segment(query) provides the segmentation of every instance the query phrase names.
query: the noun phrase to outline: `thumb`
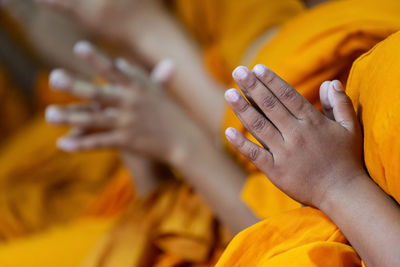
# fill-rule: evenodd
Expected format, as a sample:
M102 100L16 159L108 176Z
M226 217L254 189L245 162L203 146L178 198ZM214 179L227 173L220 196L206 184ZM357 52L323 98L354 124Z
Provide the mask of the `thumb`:
M165 59L158 63L151 73L151 79L155 82L159 83L162 87L167 88L169 87L173 79L175 72L176 68L175 65L173 61L169 59Z
M331 82L330 81L328 92L329 101L332 106L332 110L334 117L335 121L336 121L349 131L354 132L357 130L358 126L357 118L355 113L354 108L350 99L346 94L344 90L343 86L340 81L336 80Z

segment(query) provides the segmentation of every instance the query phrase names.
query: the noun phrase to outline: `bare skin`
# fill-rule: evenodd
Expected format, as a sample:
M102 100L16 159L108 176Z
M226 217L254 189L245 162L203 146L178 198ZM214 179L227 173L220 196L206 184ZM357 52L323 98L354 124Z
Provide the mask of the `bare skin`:
M87 105L57 106L49 107L46 114L47 119L50 123L58 125L66 125L81 130L59 140L58 145L61 149L71 152L108 148L115 148L119 150L124 158L139 155L157 160L172 167L182 173L188 183L196 189L210 205L218 217L235 233L253 224L258 221L251 212L239 198L246 175L221 149L216 147L212 139L186 115L184 111L175 104L173 100L157 81L167 81L170 76L170 63L162 63L154 70L152 80L142 72L123 60L118 60L113 64L108 64L106 58L96 53L92 53L90 57L84 57L101 73L113 82L109 85L100 87L92 83L78 79L64 71L54 71L51 76L51 83L54 88L74 95L91 103ZM148 181L134 181L144 188L144 192L159 184L158 180ZM141 180L136 174L132 171L135 178ZM141 159L137 159L139 166Z
M228 90L225 95L226 100L246 127L263 146L259 146L247 139L238 131L232 128L226 129L226 136L233 146L253 163L280 189L299 202L319 208L336 223L368 266L398 266L400 262L398 247L400 240L400 207L374 183L363 169L362 156L362 134L352 104L338 81L326 82L321 86L321 100L327 116L324 116L316 109L292 87L263 65L258 65L251 71L244 67L238 67L234 73L234 78L244 93L248 94L257 107L252 105L235 89Z

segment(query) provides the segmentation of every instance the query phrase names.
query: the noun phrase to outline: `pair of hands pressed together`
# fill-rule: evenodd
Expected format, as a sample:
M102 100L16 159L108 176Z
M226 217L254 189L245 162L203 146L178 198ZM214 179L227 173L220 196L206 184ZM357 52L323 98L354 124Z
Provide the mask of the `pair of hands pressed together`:
M339 81L328 81L321 84L320 97L325 116L315 108L291 86L263 65L258 65L251 71L243 66L234 70L234 78L249 102L235 89L228 90L224 96L241 121L262 146L252 143L238 131L232 128L226 129L226 136L235 148L257 166L281 190L299 202L316 207L323 211L341 230L367 266L399 266L400 258L397 251L400 240L400 208L368 175L363 168L362 141L361 129L351 102Z
M174 64L170 61L163 61L157 65L150 76L121 59L113 61L103 55L87 42L80 42L74 47L75 54L90 63L96 72L109 83L101 86L93 82L85 81L63 70L54 70L50 77L50 83L53 88L73 95L88 102L83 104L73 104L65 106L49 106L46 111L46 120L53 125L63 125L72 127L70 134L58 140L58 147L69 152L74 152L112 148L118 150L127 167L131 172L140 195L145 195L164 180L165 176L153 175L155 166L160 163L173 167L206 199L219 217L236 233L258 221L238 198L245 175L239 167L223 152L215 144L213 139L186 115L185 111L172 98L166 88L174 73ZM146 175L138 175L139 171ZM232 221L232 216L238 217Z
M351 182L364 174L362 160L362 138L360 128L351 101L344 92L340 81L326 82L321 86L321 99L325 112L325 117L291 86L266 67L258 64L252 71L244 67L238 67L234 72L234 78L243 92L250 101L250 103L235 89L228 90L225 95L227 101L241 121L259 142L262 147L249 141L239 132L231 127L226 130L226 136L235 148L252 162L278 187L290 196L302 203L320 208L326 194Z
M63 70L54 70L50 77L50 84L54 89L68 93L89 102L82 104L73 104L66 106L51 106L47 108L46 115L47 121L52 124L69 126L73 128L70 134L58 140L58 145L61 149L72 152L109 148L116 148L123 153L132 153L146 155L166 163L170 163L179 157L182 142L185 138L185 129L190 128L190 124L184 114L169 96L165 89L174 72L174 67L171 61L166 60L157 65L150 77L140 69L133 66L123 59L119 59L113 62L94 48L90 43L80 42L74 47L75 54L89 63L109 84L101 86L78 78ZM175 131L175 129L184 129L181 131Z

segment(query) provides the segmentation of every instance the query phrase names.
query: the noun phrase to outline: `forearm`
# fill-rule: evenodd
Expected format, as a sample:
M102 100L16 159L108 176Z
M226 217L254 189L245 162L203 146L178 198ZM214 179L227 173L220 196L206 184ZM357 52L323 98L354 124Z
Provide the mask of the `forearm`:
M216 137L220 137L220 127L222 122L225 106L223 98L223 92L225 88L209 74L202 58L200 49L179 24L171 15L166 12L158 12L157 15L151 17L147 23L146 29L152 28L152 32L137 32L125 34L126 42L131 49L134 49L148 59L150 64L154 64L166 58L172 59L176 65L176 74L174 79L171 84L171 89L173 93L178 99L181 104L200 122L205 129Z
M169 174L167 170L154 160L147 157L129 152L120 153L125 166L128 170L131 175L133 180L136 193L139 198L145 197L156 190L160 185L163 181L169 178Z
M217 216L233 233L237 233L259 221L246 205L240 198L241 192L247 176L245 172L235 164L224 151L217 148L208 140L204 137L199 137L186 152L182 154L181 160L176 160L173 164L182 174L187 182L192 185L197 192L203 197Z
M400 242L400 207L376 185L369 177L365 176L353 180L353 182L343 187L335 193L330 194L321 208L338 226L358 253L367 266L400 266L400 256L398 249Z

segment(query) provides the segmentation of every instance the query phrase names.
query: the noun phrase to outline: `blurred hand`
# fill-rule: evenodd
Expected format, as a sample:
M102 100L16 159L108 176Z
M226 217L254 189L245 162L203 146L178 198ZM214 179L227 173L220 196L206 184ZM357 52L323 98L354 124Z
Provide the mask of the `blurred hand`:
M69 126L75 128L72 132L58 141L58 145L61 149L71 152L108 148L116 148L123 152L144 154L162 161L166 163L179 157L187 132L191 124L189 120L166 92L164 88L172 76L174 69L173 64L169 61L163 61L156 67L150 76L131 65L126 60L119 59L114 62L98 52L89 44L84 42L77 45L74 50L80 57L86 59L97 71L101 75L107 79L109 84L102 86L78 78L63 70L56 70L51 73L50 82L53 88L73 95L89 102L89 104L62 106L49 106L46 112L47 121L52 124Z

